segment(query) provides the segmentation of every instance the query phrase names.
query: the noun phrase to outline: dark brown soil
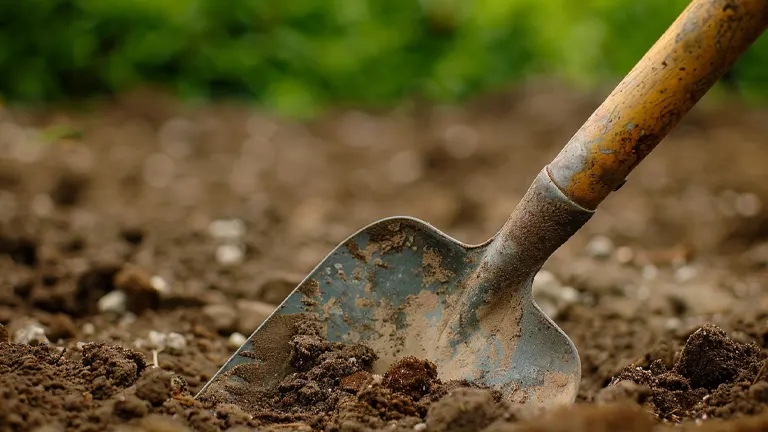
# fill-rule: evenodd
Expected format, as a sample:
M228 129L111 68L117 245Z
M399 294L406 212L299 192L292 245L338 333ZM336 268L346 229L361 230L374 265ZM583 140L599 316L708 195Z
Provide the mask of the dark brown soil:
M401 214L422 218L465 243L480 243L495 233L535 177L601 101L601 95L582 95L546 82L482 100L461 109L415 105L385 113L337 112L311 125L300 125L234 106L182 107L157 95L132 95L86 111L0 112L0 352L0 431L121 430L325 430L646 431L650 430L753 431L768 429L768 196L765 110L735 105L716 107L704 101L630 177L627 185L606 200L592 220L547 262L535 291L537 301L575 342L582 360L582 381L574 408L543 416L502 403L492 391L437 381L438 370L425 359L404 359L381 378L367 370L375 354L360 347L341 347L308 334L276 349L291 350L295 373L248 403L204 406L192 397L275 307L328 252L358 228L380 218ZM45 129L64 124L82 131L82 139L45 140Z

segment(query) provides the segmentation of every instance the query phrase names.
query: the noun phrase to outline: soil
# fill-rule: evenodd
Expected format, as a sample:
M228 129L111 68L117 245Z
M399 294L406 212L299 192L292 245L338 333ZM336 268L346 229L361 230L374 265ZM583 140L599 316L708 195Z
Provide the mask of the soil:
M753 431L768 429L768 194L765 110L729 103L721 107L705 99L600 208L594 218L547 262L534 290L539 304L574 341L582 360L582 379L576 405L553 415L538 415L501 401L496 393L461 382L439 382L436 367L426 359L403 358L381 377L369 373L375 353L363 347L330 344L308 329L287 344L269 348L289 351L296 371L273 387L256 388L237 404L194 400L195 394L274 308L328 252L358 228L380 218L401 214L421 218L465 243L481 243L495 233L538 172L553 157L606 95L574 92L547 81L479 100L461 108L411 104L378 114L343 109L304 126L236 105L184 107L157 93L137 93L82 109L7 110L0 113L0 354L0 431L313 430L542 431L660 430ZM63 128L79 134L55 134Z

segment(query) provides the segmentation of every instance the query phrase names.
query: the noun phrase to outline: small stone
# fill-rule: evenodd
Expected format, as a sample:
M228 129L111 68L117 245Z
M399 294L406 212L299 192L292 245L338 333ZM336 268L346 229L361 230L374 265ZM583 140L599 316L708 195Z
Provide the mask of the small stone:
M219 264L226 266L231 266L236 265L242 263L244 256L244 252L241 246L231 244L225 244L217 247L216 252L216 259Z
M570 286L563 286L560 291L559 296L562 301L568 304L576 303L579 299L580 295L579 291L574 288Z
M20 328L14 332L13 339L14 343L34 345L44 344L48 344L49 342L48 338L46 337L44 328L38 324L34 323L30 323Z
M762 204L759 198L755 194L751 193L743 193L738 196L735 201L735 209L737 213L744 217L753 217L757 216L760 212L762 208Z
M97 310L102 313L107 313L109 312L121 314L126 312L128 297L125 292L117 290L113 290L101 297L97 303Z
M676 281L682 283L689 281L693 279L698 275L699 271L696 267L689 265L684 265L676 270L674 276Z
M227 341L227 347L230 349L237 349L245 343L247 339L244 335L238 332L233 332L229 337Z
M617 261L621 264L630 264L634 259L634 252L631 247L626 246L622 246L616 249L616 257Z
M237 311L237 331L244 334L250 334L259 326L273 313L277 306L259 301L245 300L240 300L236 303Z
M239 219L219 219L211 222L208 227L209 236L219 240L236 240L241 238L246 232L246 227L244 222Z
M91 336L95 334L95 325L91 323L84 323L82 327L82 331L83 335L87 336Z
M172 332L167 334L165 342L166 349L172 354L179 354L184 351L187 345L187 342L184 336L176 332Z
M150 330L148 334L148 338L149 344L151 348L163 350L166 347L167 335L164 333L152 330Z
M647 280L653 280L657 278L659 272L657 267L653 265L647 265L643 267L642 272L642 277Z
M212 304L204 307L202 311L209 321L211 326L211 329L222 334L229 334L237 329L238 321L238 312L231 306L227 304Z
M51 214L54 208L54 203L50 195L46 194L37 194L33 199L30 205L32 212L36 214L37 216L44 217Z
M414 424L413 429L416 431L423 431L427 429L427 427L426 423L419 423L415 425Z
M554 274L550 272L545 270L540 270L534 277L532 285L534 294L537 292L545 292L560 288L560 283Z
M170 293L170 288L167 282L160 276L155 275L150 278L150 286L162 295L166 295Z
M598 235L591 238L586 247L588 253L593 257L599 259L604 259L609 258L614 251L614 243L608 236Z

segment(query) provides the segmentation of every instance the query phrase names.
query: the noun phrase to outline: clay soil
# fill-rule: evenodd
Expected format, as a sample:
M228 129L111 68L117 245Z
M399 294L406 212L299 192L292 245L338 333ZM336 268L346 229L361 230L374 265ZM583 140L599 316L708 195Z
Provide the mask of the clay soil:
M575 406L555 414L532 413L502 402L496 393L464 383L441 383L436 367L423 359L404 359L383 377L367 373L374 352L329 344L310 332L290 343L297 372L269 393L245 403L204 406L193 396L272 310L329 251L357 229L379 218L397 215L417 216L466 243L480 243L495 233L538 172L555 155L599 103L603 94L586 95L545 82L455 108L412 104L382 114L343 110L303 125L236 106L210 105L187 108L154 93L138 93L83 109L4 110L0 116L0 431L341 430L532 431L768 430L768 144L768 111L704 100L641 166L619 192L608 198L591 221L550 259L535 286L537 301L575 342L582 360L582 380Z

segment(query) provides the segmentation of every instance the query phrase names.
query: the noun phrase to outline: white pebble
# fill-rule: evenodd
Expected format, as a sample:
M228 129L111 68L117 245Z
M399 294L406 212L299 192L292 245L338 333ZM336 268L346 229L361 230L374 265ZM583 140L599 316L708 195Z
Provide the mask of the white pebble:
M246 228L245 223L239 219L219 219L211 222L208 227L209 235L217 239L239 239L245 234Z
M44 328L38 324L28 324L14 332L13 339L14 343L35 345L42 344L48 344L49 342L45 334Z
M619 263L624 264L628 264L632 262L634 258L634 252L631 247L626 246L622 246L616 249L616 258Z
M589 242L586 247L587 251L592 257L600 259L604 259L610 257L614 250L614 244L612 240L608 237L602 235L598 235L591 238Z
M246 342L246 337L242 334L238 332L234 332L229 336L227 343L227 347L231 349L236 349Z
M657 278L659 272L657 267L653 265L647 265L643 267L642 272L642 277L648 280L653 280Z
M422 431L426 430L427 426L426 423L419 423L415 425L414 424L413 429L416 431Z
M560 299L567 303L576 303L579 298L579 291L574 288L570 286L562 286L560 294Z
M184 336L176 332L172 332L167 335L165 342L166 347L169 351L169 352L178 354L182 352L187 347L187 342Z
M132 324L136 321L137 317L134 313L130 312L126 312L126 313L122 315L118 321L117 325L122 328L124 328Z
M86 345L90 342L78 341L76 344L76 349L80 351L82 351L85 345Z
M100 312L105 312L124 313L127 309L127 295L123 291L117 290L113 290L101 297L97 303L97 307Z
M686 265L681 267L676 270L674 276L677 282L683 283L689 281L693 279L698 275L699 271L696 267L690 265Z
M152 348L159 349L164 349L166 346L166 342L167 336L165 333L159 332L153 330L149 330L148 337L149 343Z
M160 276L155 275L150 278L150 286L154 289L161 294L168 294L170 291L168 283Z
M665 328L668 330L675 330L681 328L683 324L681 320L679 318L675 317L670 317L672 318L668 318L665 322Z
M760 199L753 193L744 193L739 195L736 199L735 204L735 209L741 216L746 217L752 217L756 216L760 213L762 206Z
M532 285L534 293L541 291L541 292L550 291L560 288L560 283L554 274L550 272L545 270L540 270L534 277Z
M216 249L216 259L219 264L227 266L240 264L243 260L244 256L244 253L241 247L237 245L227 244L221 245Z
M85 336L90 336L94 334L95 334L95 325L91 323L84 323L82 327L82 331Z
M37 194L33 199L30 205L32 212L39 216L47 216L52 212L54 208L54 204L52 198L47 194Z

